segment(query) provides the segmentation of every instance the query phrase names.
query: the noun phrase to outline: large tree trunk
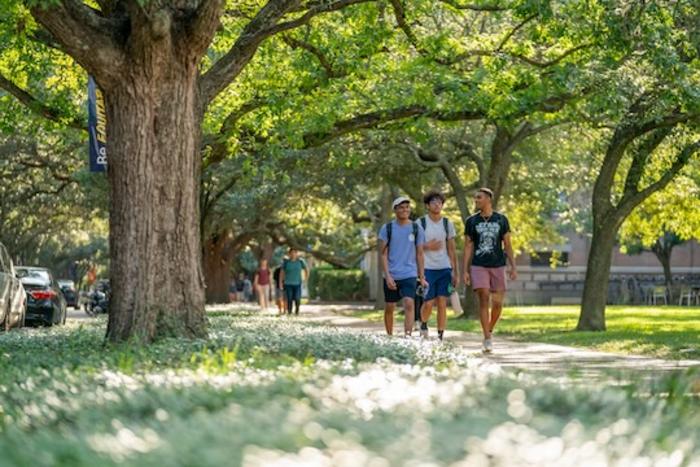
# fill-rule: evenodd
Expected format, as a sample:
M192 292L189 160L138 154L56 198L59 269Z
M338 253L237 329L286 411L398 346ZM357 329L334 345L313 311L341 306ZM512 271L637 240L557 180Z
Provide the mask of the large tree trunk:
M226 303L229 301L228 288L231 281L231 272L232 260L225 253L227 246L227 236L222 235L207 239L204 245L203 257L204 272L206 287L205 296L207 304Z
M606 330L605 317L605 311L608 295L609 277L613 251L617 229L615 222L610 222L594 229L587 265L580 317L576 330L602 331Z
M109 140L120 143L110 145L109 174L111 192L110 233L112 299L107 336L110 341L124 341L134 337L147 343L161 336L205 337L206 330L199 222L199 151L201 115L196 77L196 62L173 56L173 49L164 48L143 59L149 63L124 68L122 82L106 90Z

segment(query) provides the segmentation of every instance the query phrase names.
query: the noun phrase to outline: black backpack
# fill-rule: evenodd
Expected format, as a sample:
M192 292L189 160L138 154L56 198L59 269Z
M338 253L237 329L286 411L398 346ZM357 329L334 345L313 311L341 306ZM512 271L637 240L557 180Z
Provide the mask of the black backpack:
M445 236L446 242L449 238L449 222L447 218L443 217L442 219L445 232ZM426 231L427 221L425 216L424 216L420 218L420 221L424 231Z

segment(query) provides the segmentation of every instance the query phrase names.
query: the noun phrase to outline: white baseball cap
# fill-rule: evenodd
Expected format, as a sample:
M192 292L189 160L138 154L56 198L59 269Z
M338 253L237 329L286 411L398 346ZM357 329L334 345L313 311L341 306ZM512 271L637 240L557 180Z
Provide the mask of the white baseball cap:
M410 204L410 200L408 197L402 196L400 196L395 199L394 200L392 204L392 209L394 209L399 205L405 202L409 202Z

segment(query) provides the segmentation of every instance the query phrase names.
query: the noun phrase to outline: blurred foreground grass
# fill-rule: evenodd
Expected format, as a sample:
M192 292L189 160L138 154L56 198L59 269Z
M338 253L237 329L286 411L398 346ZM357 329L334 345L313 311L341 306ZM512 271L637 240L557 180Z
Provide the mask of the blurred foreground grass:
M210 340L166 340L149 347L130 345L103 348L104 319L52 329L32 329L0 335L0 465L44 466L137 465L141 466L300 465L356 466L418 465L700 465L700 375L691 372L668 374L638 381L610 374L609 381L583 382L559 375L505 373L492 364L448 344L399 339L304 324L294 319L252 315L234 309L212 314Z

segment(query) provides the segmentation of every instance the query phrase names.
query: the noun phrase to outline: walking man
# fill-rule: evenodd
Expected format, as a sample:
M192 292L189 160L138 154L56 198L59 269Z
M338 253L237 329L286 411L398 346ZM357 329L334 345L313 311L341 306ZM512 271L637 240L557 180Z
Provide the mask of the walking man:
M284 260L280 274L280 279L284 286L285 293L287 304L287 312L290 316L292 312L292 306L294 305L295 315L299 315L301 296L302 283L306 280L308 272L306 264L304 260L298 257L298 251L294 248L289 248L289 258Z
M428 338L428 322L432 313L433 304L437 301L437 328L438 338L442 341L446 326L447 316L447 304L448 298L451 294L450 285L453 289L459 282L458 266L456 258L455 238L456 234L454 224L441 215L445 198L439 191L431 191L424 195L424 202L429 213L418 220L425 231L426 242L424 246L425 274L429 286L421 312L421 337Z
M493 192L488 188L480 188L474 195L475 207L478 212L467 219L465 226L465 251L463 265L464 282L467 286L471 285L477 294L479 305L480 319L484 338L483 351L487 353L492 352L492 333L501 315L506 289L506 260L509 265L509 279L514 280L518 279L511 242L510 228L508 220L504 215L494 211L492 206ZM489 300L491 307L489 314Z
M423 256L424 232L421 226L411 221L410 216L410 200L402 196L395 199L392 204L395 216L394 220L381 228L378 236L382 253L382 264L384 275L384 285L385 307L384 318L385 328L388 335L393 335L394 313L397 301L403 300L404 310L404 330L406 336L410 336L413 329L415 300L417 279L422 283L423 287L427 286L424 274Z

